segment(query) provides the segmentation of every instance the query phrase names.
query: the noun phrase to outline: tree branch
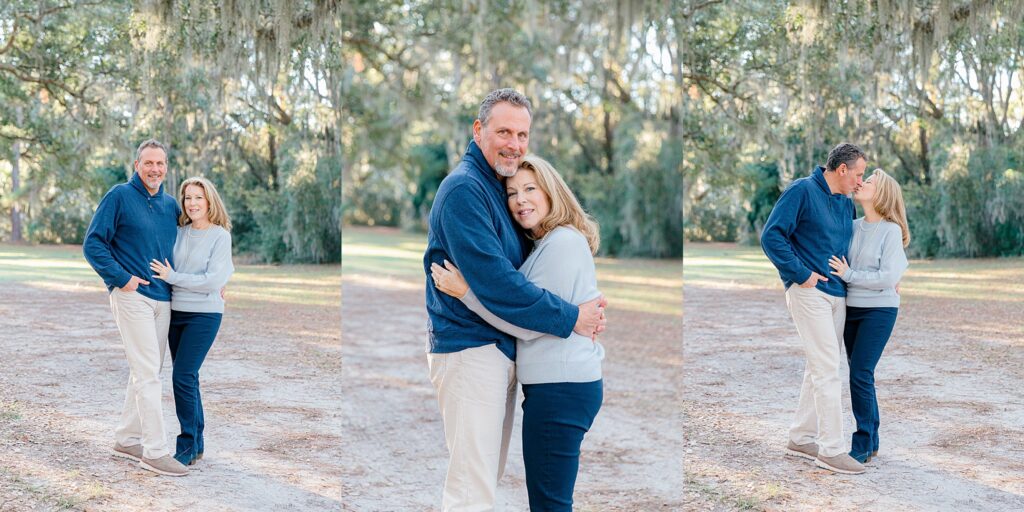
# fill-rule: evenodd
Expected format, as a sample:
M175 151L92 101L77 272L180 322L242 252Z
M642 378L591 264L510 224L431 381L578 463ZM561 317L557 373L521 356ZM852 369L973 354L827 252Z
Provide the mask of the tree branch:
M14 41L16 38L20 27L18 22L19 20L16 16L13 21L11 32L8 34L8 38L7 42L4 47L0 51L0 55L1 55L9 51L13 46Z
M36 83L42 85L55 88L61 90L78 99L84 100L84 90L76 90L59 81L54 79L31 76L24 71L16 67L6 64L0 63L0 71L4 71L24 82Z

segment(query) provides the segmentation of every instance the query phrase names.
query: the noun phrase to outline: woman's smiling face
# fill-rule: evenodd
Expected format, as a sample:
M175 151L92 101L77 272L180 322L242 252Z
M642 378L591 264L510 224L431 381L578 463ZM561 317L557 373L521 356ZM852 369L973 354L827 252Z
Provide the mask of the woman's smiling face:
M550 211L550 201L547 195L543 192L538 184L534 171L527 169L520 169L515 175L506 179L506 189L508 206L516 222L525 229L532 232L535 237L541 237L544 233L538 233L535 229Z
M209 212L209 202L205 196L205 192L202 187L195 185L188 185L185 189L182 201L186 214L194 224L206 220Z

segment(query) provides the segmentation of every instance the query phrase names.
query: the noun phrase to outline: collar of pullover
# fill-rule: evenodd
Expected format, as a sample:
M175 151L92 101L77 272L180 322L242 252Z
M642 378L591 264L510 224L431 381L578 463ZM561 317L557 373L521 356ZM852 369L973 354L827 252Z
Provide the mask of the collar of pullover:
M156 194L150 194L143 182L141 178L137 172L133 172L133 174L128 183L147 198L158 196L163 193L164 187L162 182Z
M498 179L497 174L493 167L487 162L481 150L475 141L471 140L468 146L464 157L483 177L488 184L502 192L504 192L503 182Z
M833 196L846 197L842 194L832 192L824 175L825 170L824 167L819 165L815 169L812 175L814 182L824 191L826 195Z

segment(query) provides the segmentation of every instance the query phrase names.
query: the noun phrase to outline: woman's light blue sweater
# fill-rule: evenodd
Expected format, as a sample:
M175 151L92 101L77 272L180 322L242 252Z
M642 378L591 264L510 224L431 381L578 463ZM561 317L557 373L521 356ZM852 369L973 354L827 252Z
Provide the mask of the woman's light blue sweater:
M574 332L565 338L520 328L502 320L487 310L470 290L461 300L472 310L493 326L516 337L516 371L518 380L524 384L534 384L568 382L591 382L601 378L601 362L604 357L604 350L601 344ZM595 265L586 238L574 228L562 226L553 230L540 240L519 270L535 285L551 292L572 304L578 305L596 298L600 295L597 286Z

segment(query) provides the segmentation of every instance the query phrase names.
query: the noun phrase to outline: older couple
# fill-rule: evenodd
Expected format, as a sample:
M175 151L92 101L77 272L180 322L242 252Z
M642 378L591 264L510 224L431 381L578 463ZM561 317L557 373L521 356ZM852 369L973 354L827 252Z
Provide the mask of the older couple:
M113 455L138 462L141 468L166 476L185 476L190 466L203 457L204 418L199 389L198 371L218 332L224 308L221 291L232 273L230 219L213 184L197 176L181 182L178 201L164 192L163 182L167 171L167 147L152 138L138 145L133 174L128 182L114 186L102 199L90 224L83 247L85 258L107 285L113 315L123 343L130 372L122 418L115 432ZM162 387L159 375L168 345L173 362L173 385L176 411L181 427L173 457L170 453L165 435L161 403Z
M815 461L817 466L841 474L859 474L865 471L864 464L879 451L879 414L874 383L874 371L894 326L900 301L897 286L908 264L904 250L910 239L901 189L894 179L878 168L865 180L866 158L862 149L846 142L833 148L824 167L818 166L810 176L793 181L778 200L760 237L764 252L778 270L786 289L786 302L802 343L806 360L797 413L789 433L786 454ZM847 356L852 408L857 427L847 451L843 432L840 369L840 356L844 344ZM864 216L855 220L854 200L861 205Z
M593 256L599 245L598 228L548 161L527 153L532 115L530 101L513 89L499 89L488 94L481 104L473 128L473 138L460 163L440 185L430 213L427 248L423 262L427 277L426 302L429 320L428 367L441 412L449 460L441 504L444 511L494 510L496 486L503 473L513 422L518 380L524 392L522 442L530 510L571 511L581 445L602 404L601 362L605 352L595 338L605 325L603 310L606 303L597 288Z

